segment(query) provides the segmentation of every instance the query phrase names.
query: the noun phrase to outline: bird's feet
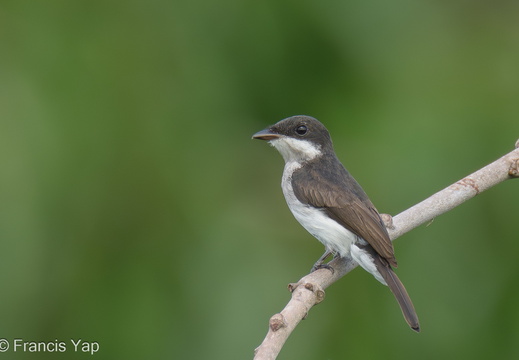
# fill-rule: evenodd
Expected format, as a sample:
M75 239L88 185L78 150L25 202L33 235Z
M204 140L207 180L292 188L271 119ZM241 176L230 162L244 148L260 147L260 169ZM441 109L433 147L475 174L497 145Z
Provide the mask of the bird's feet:
M333 275L334 271L334 270L332 266L327 263L325 263L326 258L332 254L333 253L329 251L325 251L325 252L316 262L312 267L311 271L309 272L313 272L319 269L323 269L322 268L330 270L332 273ZM335 254L334 257L335 259Z
M317 264L318 263L314 264L311 270L311 272L313 272L320 269L326 269L332 272L333 275L334 271L335 271L333 267L327 263L323 263Z

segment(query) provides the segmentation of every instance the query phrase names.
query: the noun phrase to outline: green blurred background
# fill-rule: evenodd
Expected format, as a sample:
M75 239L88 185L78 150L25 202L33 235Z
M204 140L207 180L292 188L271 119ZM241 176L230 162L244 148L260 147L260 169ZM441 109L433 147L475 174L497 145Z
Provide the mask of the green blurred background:
M290 297L285 285L305 275L323 248L295 222L286 206L279 187L283 162L277 151L250 137L254 132L290 115L309 114L323 121L332 133L337 153L382 212L395 214L510 151L519 136L519 3L515 1L276 1L162 1L38 1L2 0L0 6L0 339L67 343L66 353L0 352L0 359L77 358L69 339L99 342L98 359L249 359L266 334L269 316L281 310ZM396 241L399 274L415 302L423 329L420 335L409 330L389 290L358 269L327 290L327 297L294 332L278 359L450 359L517 359L519 355L519 249L517 205L519 182L509 180Z

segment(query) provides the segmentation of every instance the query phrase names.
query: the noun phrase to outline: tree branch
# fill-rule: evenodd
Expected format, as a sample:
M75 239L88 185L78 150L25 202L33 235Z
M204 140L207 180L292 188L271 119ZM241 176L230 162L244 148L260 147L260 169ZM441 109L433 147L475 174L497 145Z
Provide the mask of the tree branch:
M388 215L383 216L392 241L420 225L428 222L488 189L508 179L519 177L519 139L515 145L516 149L490 164L444 189L392 218ZM289 284L289 289L292 293L291 299L281 312L272 316L269 322L269 330L261 345L255 351L255 360L272 360L276 358L288 337L301 320L305 318L310 309L324 299L324 289L354 269L358 265L350 258L336 258L329 263L335 271L333 273L326 269L320 269L302 278L296 284Z

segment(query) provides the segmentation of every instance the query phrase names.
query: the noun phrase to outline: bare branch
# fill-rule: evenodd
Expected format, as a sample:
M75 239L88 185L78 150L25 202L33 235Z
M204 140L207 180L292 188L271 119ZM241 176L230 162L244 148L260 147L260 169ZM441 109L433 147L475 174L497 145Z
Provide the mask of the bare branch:
M384 213L383 219L388 229L391 239L394 240L418 226L428 222L486 190L508 179L519 177L519 139L516 144L516 149L490 164L444 189L392 218ZM255 360L272 360L276 358L290 334L301 320L305 318L309 310L324 299L324 289L354 269L358 265L350 258L338 258L329 263L335 271L333 273L326 269L320 269L300 279L297 283L288 285L292 295L291 300L281 312L271 317L269 324L269 330L263 342L255 351Z

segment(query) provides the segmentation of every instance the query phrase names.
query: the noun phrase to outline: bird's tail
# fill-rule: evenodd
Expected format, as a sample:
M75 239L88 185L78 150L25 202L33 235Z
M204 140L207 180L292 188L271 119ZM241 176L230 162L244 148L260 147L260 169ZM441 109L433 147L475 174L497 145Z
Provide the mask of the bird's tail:
M404 286L387 261L379 256L375 256L375 262L377 269L384 279L395 297L400 306L401 310L406 321L414 331L419 332L420 330L418 317L415 310L412 302Z

